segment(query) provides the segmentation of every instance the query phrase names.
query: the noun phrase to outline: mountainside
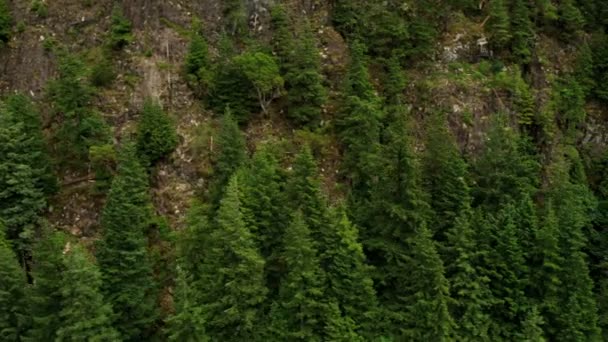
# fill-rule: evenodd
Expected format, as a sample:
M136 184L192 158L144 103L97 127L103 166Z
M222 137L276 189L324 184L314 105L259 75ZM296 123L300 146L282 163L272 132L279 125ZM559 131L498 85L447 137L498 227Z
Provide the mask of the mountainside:
M123 341L598 341L608 339L608 279L606 275L608 212L608 5L602 0L331 0L0 0L0 228L0 339L10 341L96 340Z

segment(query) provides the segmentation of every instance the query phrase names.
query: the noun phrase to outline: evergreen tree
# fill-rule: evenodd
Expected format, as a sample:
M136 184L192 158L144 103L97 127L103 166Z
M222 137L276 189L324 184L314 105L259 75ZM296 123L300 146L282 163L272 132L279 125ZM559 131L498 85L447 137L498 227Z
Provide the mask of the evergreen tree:
M22 94L16 94L8 97L5 102L8 120L12 121L11 125L17 125L22 124L24 132L28 138L27 145L22 147L22 151L28 151L32 158L30 167L37 175L39 179L35 182L38 188L42 189L47 196L56 192L58 186L56 178L53 173L51 161L47 148L47 144L43 135L42 118L40 113L35 107L31 99Z
M572 38L582 30L585 23L585 20L581 12L574 2L574 0L561 0L558 7L559 13L559 21L564 31L565 38Z
M287 73L291 68L291 62L294 56L296 43L293 31L293 23L283 4L276 4L271 11L271 20L273 31L272 45L273 51L276 55L283 75Z
M168 327L168 337L169 341L187 342L208 342L209 339L205 331L205 324L206 320L203 311L202 307L197 305L197 301L198 295L192 283L192 276L187 275L184 269L178 268L177 272L178 276L176 283L175 296L175 313L172 314L167 321Z
M13 20L7 0L0 0L0 47L1 47L10 40L12 33Z
M345 174L351 184L354 198L359 200L367 197L372 182L371 177L375 163L374 159L378 152L378 146L380 138L380 122L382 115L380 108L380 102L374 91L364 59L363 45L354 44L351 48L351 61L346 78L344 92L344 98L337 124L339 131L339 135L344 151L343 165Z
M328 322L326 318L327 308L324 302L324 288L325 276L320 267L317 251L311 238L311 234L300 212L294 215L292 223L287 227L284 237L284 247L282 255L286 269L286 274L280 286L278 303L271 314L275 319L272 323L277 340L323 341L324 327Z
M4 233L4 227L0 226L0 339L7 342L16 341L21 341L28 327L29 313L27 309L26 295L25 291L26 281L25 275L12 249L10 244L6 239Z
M147 241L144 234L152 217L147 175L145 170L138 161L134 144L128 143L123 146L119 159L118 173L114 178L101 219L103 229L102 238L97 249L97 258L102 274L103 283L102 290L106 301L111 304L115 315L112 323L125 341L141 340L150 334L157 317L156 300L156 286L152 274L151 264L146 251Z
M587 42L583 42L580 46L578 52L575 65L574 76L584 93L584 96L587 97L590 95L595 87L594 72L594 67L593 54L590 46Z
M119 339L118 333L111 326L112 310L109 304L105 303L100 291L101 283L101 275L97 267L90 258L84 248L79 245L72 245L68 244L63 253L65 271L62 276L61 292L62 296L60 314L61 326L57 332L57 341L115 341Z
M510 28L510 19L508 9L504 1L505 0L494 0L490 2L489 17L490 17L488 25L491 36L492 45L496 48L501 50L507 48L512 38Z
M318 51L313 33L309 23L308 22L304 25L302 33L298 40L295 50L288 62L288 70L285 76L285 80L289 103L288 116L294 121L299 124L314 127L318 125L320 121L322 107L326 100L327 95L322 83L323 79Z
M172 121L164 112L160 104L154 100L150 99L146 99L137 129L137 148L138 156L144 159L145 164L153 164L170 154L177 146L178 142L178 138Z
M247 29L247 13L246 4L244 0L226 0L223 4L224 19L226 23L227 30L232 36L236 36L245 34Z
M31 273L33 280L33 284L28 293L29 308L32 320L32 325L29 331L27 340L32 342L41 341L54 341L58 331L62 326L62 320L59 313L62 309L62 275L65 270L61 254L66 244L66 239L64 235L58 232L52 232L49 227L44 229L42 235L33 248L33 264Z
M227 106L222 120L217 142L218 153L214 160L214 175L212 183L210 185L210 198L213 203L218 203L222 197L224 190L233 174L242 166L246 163L247 153L245 140L238 126L237 122L233 119L230 109Z
M531 61L533 45L534 45L534 30L530 15L529 0L513 0L513 5L511 17L512 39L512 52L517 62L525 65Z
M242 205L243 219L253 234L260 249L261 255L266 259L266 283L270 290L269 297L273 298L277 291L282 267L279 258L280 247L283 239L283 231L289 220L285 211L286 197L283 191L283 180L279 172L279 166L274 154L267 146L262 146L253 156L250 167L240 174L242 181Z
M541 328L543 321L542 317L539 315L538 311L535 307L531 309L522 325L523 325L523 331L521 335L520 340L526 342L545 342L545 340L542 328Z
M326 297L334 299L341 310L344 316L352 320L356 330L363 336L371 336L375 333L380 331L377 301L369 268L365 263L365 257L362 246L358 240L358 229L349 221L343 206L333 210L326 243L325 252L321 257L321 262L326 271L328 287Z
M426 152L423 159L423 180L425 188L429 196L429 203L433 211L430 227L436 240L441 242L446 240L446 232L454 223L456 218L461 216L462 212L469 207L471 200L469 187L466 182L468 178L467 165L463 159L454 139L450 132L444 115L437 115L430 119L426 133Z
M116 50L120 50L129 44L130 44L133 39L131 32L132 31L132 27L131 23L124 15L121 7L118 4L114 6L111 18L111 24L109 40L109 45L112 49Z
M460 216L455 218L455 222L447 233L447 242L445 263L446 277L450 283L452 300L450 306L452 316L456 320L457 328L455 332L455 339L459 341L493 341L488 331L492 323L489 311L492 301L489 285L490 279L479 271L479 265L485 252L481 250L476 238L472 222L471 212L462 211Z
M201 95L206 94L210 85L212 78L212 67L209 55L208 46L205 38L202 32L202 25L198 19L194 19L192 24L191 33L191 38L189 47L185 62L185 71L190 85Z
M207 320L205 328L211 340L225 341L230 340L244 341L256 340L260 331L261 305L264 301L267 291L264 285L264 261L259 252L252 234L242 218L238 179L234 175L228 185L218 210L214 228L205 239L209 240L203 243L210 248L208 256L203 262L199 291L202 298L203 313Z
M1 106L0 111L0 221L5 225L8 239L16 242L13 246L20 254L24 253L40 220L40 216L46 207L46 199L42 185L44 166L41 151L36 149L36 136L29 136L30 132L22 121L15 117L18 113L10 111L10 106Z

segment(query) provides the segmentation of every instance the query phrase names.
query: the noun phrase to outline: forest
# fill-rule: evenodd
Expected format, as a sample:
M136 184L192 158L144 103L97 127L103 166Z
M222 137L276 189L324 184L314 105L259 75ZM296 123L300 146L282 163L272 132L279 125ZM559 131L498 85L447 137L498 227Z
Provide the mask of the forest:
M608 341L608 1L602 0L98 0L0 0L0 342L93 341L237 341L385 342L498 341L549 342Z

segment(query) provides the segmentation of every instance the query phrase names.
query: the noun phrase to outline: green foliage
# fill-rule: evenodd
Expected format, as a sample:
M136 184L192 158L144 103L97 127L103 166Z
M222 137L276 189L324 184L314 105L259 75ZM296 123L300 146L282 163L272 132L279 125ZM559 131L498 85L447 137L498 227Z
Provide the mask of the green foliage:
M223 11L226 28L229 33L233 36L241 36L245 34L247 30L247 13L246 2L243 0L228 0L223 2Z
M110 58L103 53L101 57L93 66L91 70L90 80L92 85L98 87L107 87L111 85L116 78L116 73L114 67Z
M608 101L608 34L600 33L593 38L591 45L591 49L593 52L593 73L595 76L595 83L596 85L594 93L596 97L603 101Z
M202 307L196 305L196 299L198 295L192 284L191 276L188 276L184 270L178 269L178 275L175 292L175 313L167 319L168 329L168 337L169 341L187 342L208 342L209 339L205 331L205 321L206 321Z
M277 4L272 8L271 15L271 20L273 31L272 45L274 53L275 53L283 74L289 71L291 60L294 58L296 42L293 30L293 21L282 4Z
M65 271L62 275L61 293L62 297L60 314L61 326L57 332L57 341L116 341L119 337L117 332L111 327L112 311L110 305L105 303L100 291L101 283L101 275L97 267L90 258L87 251L81 246L68 244L65 249L63 259Z
M308 23L304 27L304 31L298 39L294 52L287 61L285 79L285 83L289 105L288 110L288 117L298 124L313 127L318 126L321 116L322 107L327 98L326 90L323 86L323 76L321 73L321 68L318 51L312 31Z
M0 0L0 48L9 41L12 35L12 31L13 21L10 9L7 0Z
M509 13L504 0L494 0L490 2L488 29L491 35L492 44L495 48L503 50L507 48L511 40L510 21Z
M5 105L0 105L0 220L6 228L8 240L15 241L15 249L21 252L25 251L39 222L41 214L46 207L45 188L47 182L53 180L47 173L49 166L42 150L41 132L35 130L32 126L36 123L18 115L21 114L15 106L17 98L13 98ZM25 114L29 114L26 108L23 108Z
M202 26L199 20L195 19L192 24L191 33L191 39L184 66L188 81L193 88L202 95L206 94L213 76L211 62L209 56L208 45L202 33Z
M108 40L108 44L112 49L117 51L120 50L129 44L130 44L133 39L132 32L131 34L132 28L131 22L124 16L122 9L119 5L115 5L112 12L111 21L110 34Z
M280 95L284 82L280 74L278 66L272 57L262 52L246 52L235 57L233 61L236 67L248 82L255 92L260 106L264 113L268 114L269 107L272 101Z
M558 125L568 136L572 137L578 125L584 123L586 117L585 104L585 95L583 90L574 77L570 76L566 76L566 77L559 79L554 86L553 93L557 113L556 113Z
M138 155L142 158L144 164L149 164L153 165L170 154L178 146L178 137L173 122L163 110L162 106L156 101L152 99L146 99L142 111L137 130L137 140L136 142Z
M589 44L584 42L580 45L575 65L574 76L577 82L581 87L586 97L591 94L595 87L593 54L591 48Z
M109 189L116 165L117 159L116 152L113 145L108 144L104 145L92 146L89 151L89 159L91 162L91 167L95 174L96 190L102 193Z
M207 257L203 260L200 293L202 297L201 303L205 317L207 317L206 330L211 340L255 340L260 332L261 305L265 299L267 290L264 284L264 260L260 254L252 234L242 218L238 179L234 175L228 184L218 210L213 229L205 239L205 244L209 249Z
M576 5L574 0L561 0L558 7L559 13L559 19L560 25L563 30L563 34L566 39L574 38L576 35L580 34L582 30L585 23L585 20L580 10Z
M39 18L46 18L48 15L48 8L46 2L42 0L34 0L31 5L30 10L30 11L35 13Z
M15 254L12 249L10 244L5 237L4 228L0 225L0 338L4 341L21 341L28 327L29 314L26 299L25 287L26 283L25 274L18 261Z
M282 256L287 271L281 282L278 301L271 313L272 320L271 329L275 330L274 337L278 340L290 340L323 341L323 327L327 324L326 315L326 308L324 304L324 289L325 275L321 269L310 231L303 218L301 213L297 212L285 231Z
M157 317L156 300L156 286L152 274L151 264L146 249L147 243L144 233L149 224L152 212L146 171L139 163L134 145L128 142L122 149L119 157L118 172L113 180L101 218L103 233L97 249L97 258L102 274L103 283L102 290L106 301L111 304L114 311L113 324L124 340L128 341L144 339L151 334L152 327Z
M62 261L62 252L66 244L66 237L62 234L58 232L54 232L49 228L45 228L38 241L34 246L33 251L33 263L31 275L34 280L33 286L29 288L28 294L29 308L32 321L32 326L28 333L27 341L52 341L55 339L57 332L62 326L62 321L59 314L62 308L62 275L65 270L65 267Z
M222 119L219 135L217 141L217 146L218 152L213 161L214 167L214 176L209 190L211 202L217 204L223 196L224 190L233 174L242 166L244 165L247 159L247 152L245 139L238 126L232 116L230 108L226 107L224 115Z
M513 85L513 100L515 109L517 113L518 124L522 127L529 129L535 123L536 109L535 99L532 90L528 84L527 85L518 73L515 78L515 82Z
M529 0L513 0L513 7L511 15L512 44L511 49L516 61L521 64L526 64L531 61L533 45L534 45L534 28L530 16Z

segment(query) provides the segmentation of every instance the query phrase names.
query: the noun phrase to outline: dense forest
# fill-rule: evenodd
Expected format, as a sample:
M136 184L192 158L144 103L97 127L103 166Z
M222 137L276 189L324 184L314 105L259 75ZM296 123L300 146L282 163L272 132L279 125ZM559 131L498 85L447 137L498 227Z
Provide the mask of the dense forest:
M0 0L0 341L341 341L527 341L608 341L608 1L602 0L183 0Z

